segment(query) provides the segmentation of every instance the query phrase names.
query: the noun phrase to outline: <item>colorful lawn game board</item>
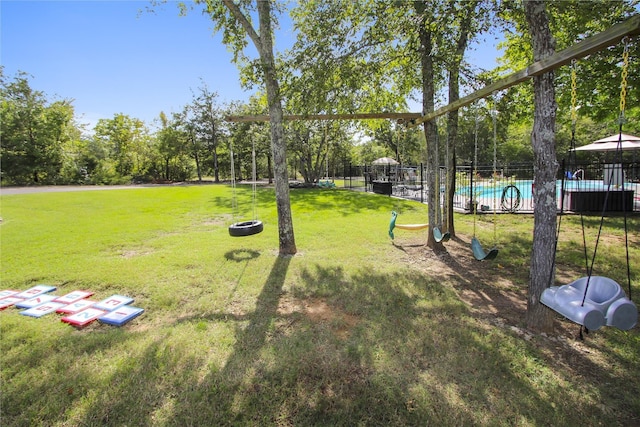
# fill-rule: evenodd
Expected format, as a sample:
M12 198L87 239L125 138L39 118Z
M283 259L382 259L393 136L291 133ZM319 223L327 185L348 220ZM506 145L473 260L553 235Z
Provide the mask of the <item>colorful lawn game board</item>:
M4 291L0 291L0 299L20 293L20 291L10 290L2 290Z
M0 299L0 310L3 310L17 303L24 301L24 299L11 296Z
M89 300L95 293L88 290L76 290L61 296L50 294L58 288L48 285L40 284L23 291L7 289L0 291L0 311L12 306L24 309L18 314L38 318L54 312L66 315L60 321L81 328L98 319L102 323L115 326L121 326L129 322L144 312L143 308L134 307L127 305L135 301L131 297L115 294L98 302Z
M56 310L59 313L70 314L74 314L79 312L93 305L97 302L85 299L80 300L75 302L64 306Z
M116 326L121 326L130 321L141 314L145 309L129 306L123 306L104 315L98 318L100 322Z
M63 296L57 298L53 301L63 303L66 305L73 303L79 300L87 298L93 295L95 293L93 292L81 290L77 290L69 293Z
M87 325L99 317L105 314L107 311L96 309L91 307L84 310L74 314L62 318L61 321L72 325L78 327L83 327Z
M42 294L33 298L22 301L15 304L17 308L30 308L35 307L44 303L50 302L57 298L57 296L49 294Z
M133 298L128 297L120 295L113 295L97 303L93 306L94 308L107 311L111 311L121 307L125 305L129 304L134 301Z
M12 295L19 298L28 299L35 297L42 294L50 292L56 290L56 286L41 285L37 285L25 291L15 295Z
M53 302L46 302L48 303L41 304L35 307L25 310L21 311L20 314L24 315L38 318L55 311L64 305L63 303Z

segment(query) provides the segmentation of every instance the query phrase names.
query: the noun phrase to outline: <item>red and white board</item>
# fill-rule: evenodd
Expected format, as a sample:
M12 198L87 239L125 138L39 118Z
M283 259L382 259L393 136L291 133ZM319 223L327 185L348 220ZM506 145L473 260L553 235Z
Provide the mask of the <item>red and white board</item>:
M0 310L3 310L17 303L24 301L24 299L11 296L0 299Z
M59 313L70 314L74 314L92 306L97 302L90 300L86 299L82 299L75 302L61 307L56 310Z
M42 294L54 291L56 288L55 286L43 285L37 285L27 290L17 294L12 295L19 298L28 299L35 297Z
M65 295L57 298L53 301L63 303L67 305L75 302L79 300L87 298L93 295L94 292L82 290L76 290Z
M15 295L19 293L20 293L20 291L12 290L4 290L0 291L0 299L5 298L9 296Z
M62 318L61 321L78 327L83 327L87 325L98 318L106 313L106 311L97 309L91 307L79 312Z

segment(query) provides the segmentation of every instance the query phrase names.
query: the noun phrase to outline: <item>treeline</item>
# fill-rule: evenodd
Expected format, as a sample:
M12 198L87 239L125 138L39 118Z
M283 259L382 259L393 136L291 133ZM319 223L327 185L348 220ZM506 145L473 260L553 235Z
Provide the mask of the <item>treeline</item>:
M91 130L79 122L71 99L53 100L45 93L33 88L28 74L20 71L16 76L8 77L0 73L1 159L2 185L89 184L114 184L200 180L224 181L230 179L231 163L230 153L233 148L236 179L250 179L252 171L252 149L256 151L258 179L268 179L272 177L269 128L268 123L232 123L224 119L226 115L265 114L266 107L257 96L248 103L233 102L222 106L217 93L204 86L196 90L190 103L179 112L170 115L160 112L153 129L141 120L122 113L107 119L100 119ZM290 176L308 182L316 182L322 177L339 175L347 163L362 164L393 152L406 158L407 162L419 162L420 152L419 131L398 133L388 123L382 121L374 134L349 122L300 122L288 124L286 137L289 148Z
M465 2L441 0L419 14L412 9L421 2L394 2L381 9L366 2L299 3L288 12L297 27L296 41L292 49L277 56L283 107L287 114L310 114L417 110L407 105L407 99L427 99L419 90L427 80L431 82L430 107L447 104L462 86L467 93L531 64L533 57L520 2L483 0ZM269 179L272 174L271 141L269 123L227 122L226 115L267 115L266 96L260 92L247 102L220 103L216 92L205 85L194 90L192 100L179 112L168 115L160 111L153 125L122 113L100 120L91 130L79 122L72 101L55 99L31 86L29 74L22 72L7 77L0 67L0 167L1 185L66 184L106 184L198 180L229 181L232 151L238 180L251 177L251 152L256 150L258 178ZM346 164L367 164L379 157L390 156L404 164L419 164L436 157L440 165L447 164L445 152L455 153L457 164L471 163L477 157L478 163L489 164L493 162L495 143L497 163L534 162L531 140L533 95L532 84L522 83L436 121L437 153L428 153L424 128L412 128L387 120L365 121L294 121L284 123L289 177L312 183L326 176L339 176ZM640 133L640 75L637 71L640 44L632 38L574 63L575 79L569 66L555 70L557 112L556 147L559 154L567 152L572 137L579 146L618 131L621 87L626 93L625 133ZM563 49L637 13L637 0L615 2L570 0L546 3L557 50ZM476 45L491 37L502 38L500 66L493 70L481 70L466 62L464 54L472 40ZM413 15L430 18L428 27L434 44L428 52L421 51ZM246 87L261 87L261 74L252 61L239 61L241 79ZM432 65L431 75L424 78L419 58L427 52ZM628 75L623 82L621 70L624 56L628 57ZM570 111L577 110L575 127Z

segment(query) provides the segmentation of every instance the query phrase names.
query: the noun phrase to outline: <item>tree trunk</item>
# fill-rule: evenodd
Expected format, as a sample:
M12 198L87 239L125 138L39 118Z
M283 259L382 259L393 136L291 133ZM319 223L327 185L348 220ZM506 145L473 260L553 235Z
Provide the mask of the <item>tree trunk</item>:
M432 35L427 25L430 20L427 16L427 4L421 1L415 3L419 19L419 32L421 63L421 71L423 99L423 114L427 114L434 111L434 98L435 94L434 71L434 67L432 53ZM435 153L436 147L436 124L434 120L423 123L426 141L427 188L427 196L429 227L427 246L436 251L443 251L444 247L442 243L437 243L434 237L433 229L436 225L439 194L439 189L436 188L436 178L435 173L438 173L438 160Z
M194 152L194 157L196 164L198 180L200 182L202 182L202 177L200 161L197 144L196 143L193 133L191 133L190 137L191 139Z
M276 73L273 51L270 12L271 14L271 3L267 1L258 1L258 8L260 28L260 42L258 48L262 65L267 93L271 130L271 149L274 162L274 174L279 233L279 255L294 255L297 251L295 240L290 201L287 164L286 143L284 138L283 115L280 90Z
M554 73L550 72L533 77L534 91L534 122L531 142L534 154L535 207L534 216L534 231L526 321L527 327L535 331L550 332L553 328L553 312L539 302L541 294L554 280L555 234L557 217L556 194L556 175L558 167L555 145L555 124L557 104L555 100ZM534 61L541 60L555 53L555 42L550 31L548 17L545 10L545 2L541 0L525 0L524 5L534 52Z
M219 183L219 164L218 160L217 147L218 143L216 135L216 125L215 120L213 117L213 110L211 107L211 142L210 146L213 157L214 178L214 182Z
M451 111L447 117L447 135L446 166L447 168L446 197L447 202L444 209L443 217L445 218L446 230L450 233L451 237L455 237L455 230L453 210L453 201L455 193L455 175L456 171L455 148L458 138L458 132L459 116L458 111ZM455 56L449 68L449 102L450 104L459 100L459 87L460 65L468 44L469 33L472 20L475 16L474 12L478 2L472 1L465 4L463 11L456 48Z
M217 151L217 147L215 144L213 147L214 171L214 181L219 184L219 164Z

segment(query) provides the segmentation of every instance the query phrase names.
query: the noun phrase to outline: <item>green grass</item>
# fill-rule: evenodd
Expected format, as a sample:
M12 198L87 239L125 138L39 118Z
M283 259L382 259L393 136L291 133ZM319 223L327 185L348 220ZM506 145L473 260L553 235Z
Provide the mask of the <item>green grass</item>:
M526 291L533 217L498 216L496 239L501 252L496 262L473 264L474 271L466 270L464 260L452 258L450 270L428 272L439 261L428 249L414 246L424 240L424 233L396 232L396 246L390 244L387 232L391 209L400 212L399 223L426 222L426 206L383 196L336 190L292 190L291 195L298 256L278 257L277 223L273 190L258 190L258 212L265 225L264 233L244 238L230 238L226 228L233 220L228 186L196 186L2 196L1 265L2 289L25 289L38 283L57 285L59 295L78 289L95 290L95 300L117 293L131 296L146 313L122 328L94 324L80 331L62 323L57 314L35 319L20 315L13 307L0 313L2 388L0 414L3 426L343 425L631 425L640 421L640 340L637 328L627 332L604 328L580 342L560 337L532 337L521 334L521 324L501 324L497 319L478 315L460 299L461 290ZM604 255L597 272L625 283L622 218L609 218L599 250ZM579 217L565 217L558 256L559 276L580 276L581 236ZM639 218L630 219L631 264L634 292L640 291L637 267L640 263ZM492 216L480 216L476 225L478 237L487 247L494 243ZM469 241L473 229L472 216L458 216L456 225L462 244ZM251 217L250 188L240 187L238 196L243 213L236 220ZM593 218L587 218L591 242L595 237Z

